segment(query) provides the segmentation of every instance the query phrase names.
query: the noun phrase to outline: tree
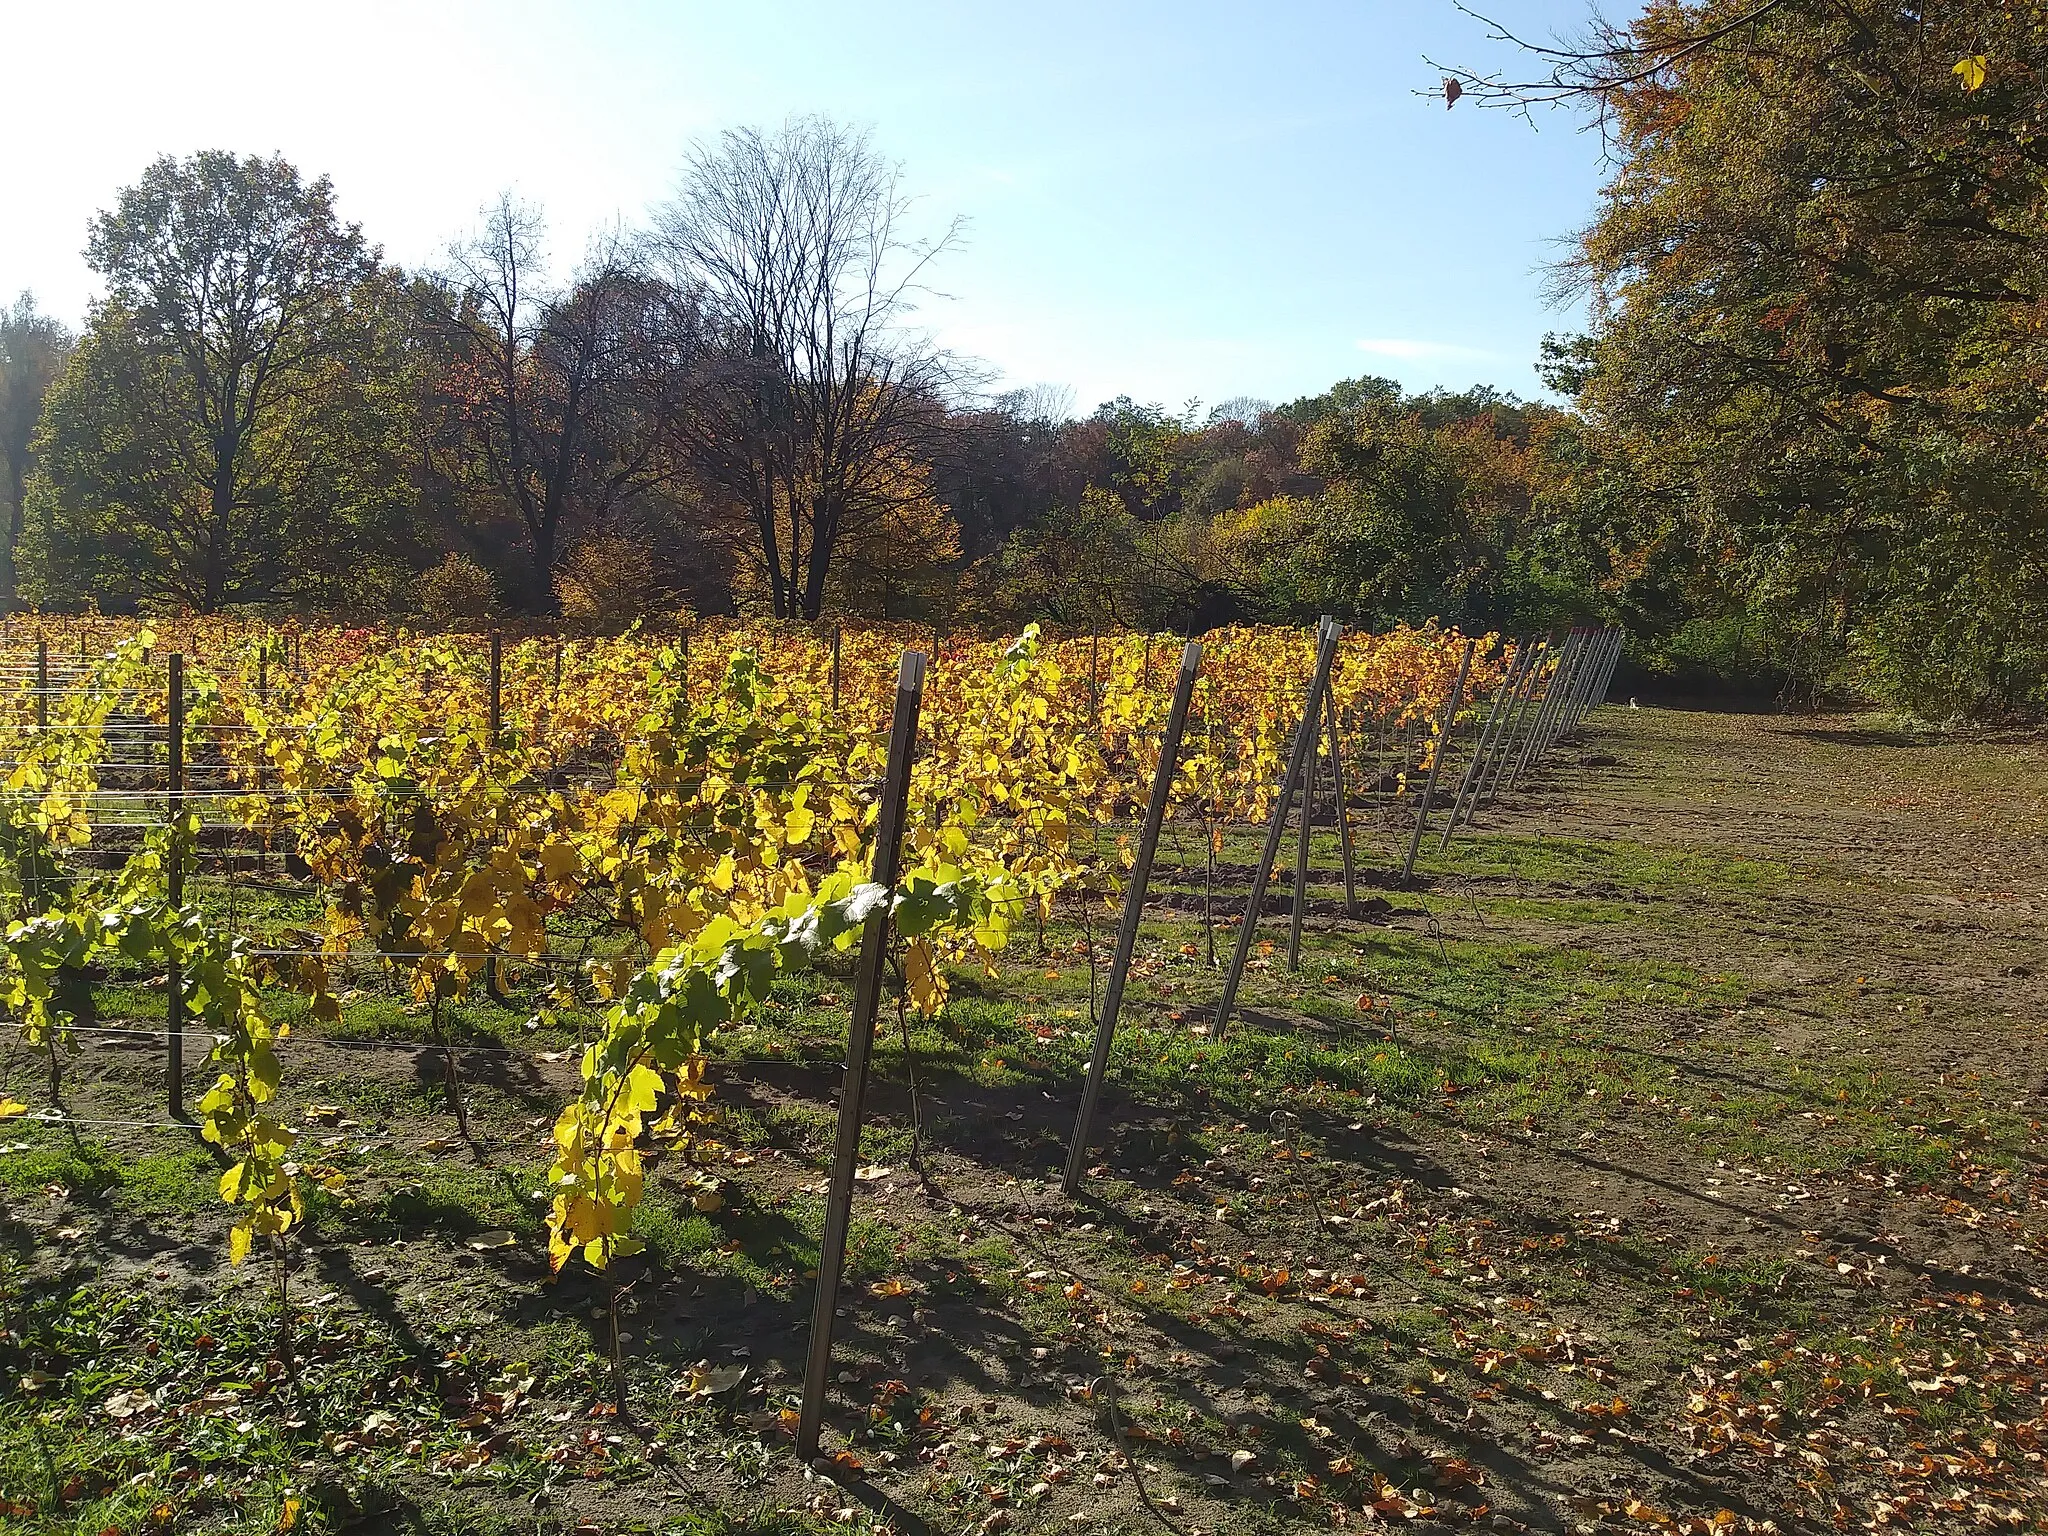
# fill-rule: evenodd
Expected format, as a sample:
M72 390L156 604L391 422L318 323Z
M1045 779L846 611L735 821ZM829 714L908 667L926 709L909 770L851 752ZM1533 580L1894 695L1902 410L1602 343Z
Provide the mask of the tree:
M437 461L448 481L462 489L472 527L500 513L513 518L526 553L528 598L543 609L557 602L556 572L571 536L597 536L620 507L669 479L673 465L660 453L667 397L688 365L689 339L669 329L688 314L640 270L622 240L597 241L573 281L559 289L546 283L543 216L507 195L488 210L479 233L452 248L448 270L421 290L430 328L439 342Z
M920 477L904 475L902 465L933 463L946 420L941 402L953 383L946 358L905 329L930 263L957 240L957 224L929 243L908 239L897 169L878 156L865 134L803 116L773 134L736 130L692 150L677 197L656 215L657 247L679 298L702 318L708 345L675 437L681 455L748 523L775 615L814 618L823 610L835 559L848 539L898 516L925 493Z
M1596 324L1588 346L1565 362L1600 453L1626 466L1645 508L1631 520L1697 552L1699 590L1728 594L1813 684L1832 672L1895 701L1941 715L2048 707L2048 440L2038 402L2048 363L2038 311L2048 292L2048 252L2038 234L2048 210L2048 42L2032 9L1984 0L1882 9L1821 0L1696 0L1647 6L1628 24L1597 25L1583 42L1531 49L1543 66L1521 85L1489 72L1460 72L1461 95L1504 106L1577 103L1597 114L1616 169L1562 279L1591 297Z
M38 313L32 294L23 293L10 311L0 311L0 459L4 459L6 505L4 547L0 549L0 605L12 609L17 597L17 553L22 540L28 480L34 461L32 442L47 394L67 362L74 340L68 328L54 318Z
M338 223L328 180L305 181L286 161L207 151L183 161L161 157L93 223L86 258L107 283L73 362L47 405L35 497L45 497L36 586L43 597L179 602L209 613L231 603L333 598L349 585L407 498L403 476L389 440L395 402L381 392L401 358L380 356L380 348L403 346L376 328L392 312L372 291L388 281L357 227Z

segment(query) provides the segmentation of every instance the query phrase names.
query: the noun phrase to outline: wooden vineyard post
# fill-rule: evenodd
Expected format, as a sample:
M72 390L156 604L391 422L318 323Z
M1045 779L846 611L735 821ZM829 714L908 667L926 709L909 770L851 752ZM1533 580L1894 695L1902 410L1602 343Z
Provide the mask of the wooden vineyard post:
M167 812L169 821L167 891L170 922L177 922L184 901L183 792L185 705L183 655L175 651L168 656L167 706ZM183 1028L185 1008L182 964L174 948L166 956L166 1053L168 1117L175 1123L187 1120L183 1100Z
M1589 631L1564 704L1557 719L1553 723L1548 745L1561 740L1577 727L1582 701L1607 645L1605 631Z
M862 1106L887 954L891 901L885 900L868 916L863 928L833 1161L825 1208L818 1281L796 1445L799 1461L807 1463L817 1455L858 1155ZM927 661L914 651L901 657L871 878L893 894Z
M37 643L36 686L34 713L35 723L39 730L48 728L49 662L47 639L39 635Z
M1336 651L1337 621L1327 616L1320 622L1317 665L1308 689L1287 768L1269 825L1245 914L1211 1030L1211 1038L1220 1038L1227 1025L1256 932L1258 919L1284 831L1293 785L1299 780L1318 729L1317 715Z
M1494 694L1489 711L1474 746L1474 752L1460 781L1438 848L1439 855L1446 851L1467 803L1467 799L1491 751L1504 702L1518 685L1521 666L1527 661L1527 645L1517 645L1515 661L1504 672Z
M1588 699L1588 709L1605 705L1607 700L1613 677L1623 653L1625 642L1624 632L1617 629L1613 634L1609 655L1604 665L1596 685L1593 696Z
M1128 974L1132 962L1157 845L1176 769L1183 733L1202 653L1200 643L1191 641L1185 646L1134 864L1126 893L1117 942L1063 1181L1063 1188L1070 1197L1077 1192Z
M1518 758L1507 776L1507 785L1510 789L1517 783L1528 766L1547 746L1546 733L1566 690L1582 647L1583 632L1575 628L1569 634L1546 684L1544 696Z
M1342 773L1340 736L1334 685L1324 690L1324 708L1335 810L1344 880L1346 917L1357 919L1355 859Z
M842 629L840 623L835 621L832 636L830 658L831 709L835 717L840 713L841 701L841 663Z
M1569 729L1576 730L1593 709L1604 703L1614 666L1619 656L1621 634L1617 629L1604 634L1585 686L1580 692Z
M1480 786L1474 797L1473 810L1490 803L1499 790L1507 762L1514 752L1538 675L1550 645L1546 637L1536 641L1509 714L1504 721L1496 756L1489 772L1482 775Z
M1476 646L1476 639L1467 638L1455 682L1437 726L1435 743L1417 807L1411 839L1404 859L1400 878L1404 883L1412 878L1414 867L1426 828L1435 788L1461 706Z
M488 707L488 736L490 753L495 753L500 741L502 725L502 650L500 633L494 629L489 638L488 683L489 692Z
M1098 663L1099 627L1091 630L1089 660L1089 720L1091 731L1099 724L1100 697Z
M1568 665L1554 684L1553 691L1556 697L1541 724L1542 730L1528 761L1540 760L1560 736L1582 681L1586 663L1592 647L1591 631L1580 630L1577 635L1578 644L1571 654Z
M1298 972L1300 967L1300 942L1305 912L1306 891L1310 859L1312 810L1319 755L1320 726L1311 726L1313 732L1308 753L1287 798L1298 792L1297 833L1292 878L1286 963L1289 972ZM1319 705L1311 704L1312 711L1320 713Z

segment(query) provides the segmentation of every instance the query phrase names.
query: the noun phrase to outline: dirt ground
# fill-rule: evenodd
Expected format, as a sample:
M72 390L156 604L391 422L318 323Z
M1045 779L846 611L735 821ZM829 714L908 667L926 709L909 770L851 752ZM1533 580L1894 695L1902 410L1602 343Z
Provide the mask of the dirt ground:
M2044 1217L2041 903L2048 888L2048 745L2034 737L1920 735L1868 717L1783 717L1606 708L1440 858L1407 890L1381 875L1406 841L1400 816L1363 817L1361 914L1345 916L1331 829L1319 828L1301 972L1284 968L1284 921L1269 918L1231 1030L1205 1035L1216 993L1199 836L1167 840L1082 1198L1058 1189L1113 913L1071 911L991 978L958 976L948 1017L879 1038L823 1467L799 1467L786 1429L803 1370L844 1022L843 976L793 979L763 1022L719 1043L717 1146L659 1167L641 1225L650 1255L620 1278L626 1413L614 1412L609 1279L547 1275L539 1193L549 1126L574 1082L574 1031L482 1004L451 1022L472 1138L448 1114L444 1055L417 1046L424 1020L368 983L338 1030L295 1029L285 1068L308 1148L346 1181L317 1198L287 1292L295 1370L276 1365L276 1267L228 1268L209 1153L160 1119L161 1067L145 990L107 997L94 1035L64 1065L70 1127L0 1122L8 1268L0 1278L0 1530L106 1530L1273 1531L1422 1523L1568 1532L2048 1528L2048 1222ZM1212 906L1241 913L1252 831L1227 846ZM0 1092L47 1104L42 1064L14 1050Z

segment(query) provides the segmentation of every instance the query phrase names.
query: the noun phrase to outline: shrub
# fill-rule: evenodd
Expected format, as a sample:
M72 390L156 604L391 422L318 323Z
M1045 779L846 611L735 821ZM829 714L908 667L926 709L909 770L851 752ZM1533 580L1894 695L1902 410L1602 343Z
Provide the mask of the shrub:
M467 555L456 553L447 556L441 564L420 574L415 582L415 593L420 609L430 622L443 623L489 617L497 608L497 591L492 577L482 565Z
M648 613L655 597L653 560L642 545L614 536L597 536L581 542L568 554L553 582L563 618L572 622L599 626L628 622Z

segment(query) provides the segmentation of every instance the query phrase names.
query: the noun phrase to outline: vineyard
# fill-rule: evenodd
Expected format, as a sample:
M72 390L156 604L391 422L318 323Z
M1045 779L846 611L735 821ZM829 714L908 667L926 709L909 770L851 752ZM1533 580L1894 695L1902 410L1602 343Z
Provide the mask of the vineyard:
M592 639L68 620L9 632L0 682L6 849L5 1303L22 1426L0 1446L0 1517L24 1529L838 1529L1265 1528L1428 1519L1545 1527L1563 1494L1517 1472L1545 1455L1630 1484L1573 1494L1584 1522L1733 1531L1794 1509L1916 1512L1804 1471L1773 1501L1651 1465L1644 1393L1689 1350L1665 1340L1625 1367L1583 1316L1614 1268L1642 1271L1696 1340L1732 1309L1760 1306L1803 1351L1844 1350L1771 1260L1634 1251L1618 1210L1488 1203L1493 1141L1583 1120L1602 1099L1670 1104L1729 1179L1763 1180L1765 1120L1828 1099L1835 1125L1877 1114L1854 1074L1816 1075L1699 1122L1605 1015L1741 1018L1748 984L1647 945L1603 953L1584 936L1698 885L1744 904L1782 877L1770 859L1648 854L1575 823L1562 778L1598 785L1626 769L1577 740L1615 661L1608 635L1525 642L1416 630L982 637L914 628L719 624ZM1772 1464L1784 1414L1719 1383L1674 1405L1695 1460ZM1919 1519L1955 1499L2024 1521L2024 1422L2009 1449L1930 1450ZM1991 1152L2001 1121L1942 1160L1903 1142L1889 1154L1952 1202L2004 1188L2020 1250L2039 1241ZM1534 1402L1550 1451L1505 1450L1480 1405ZM1853 1173L1860 1145L1772 1177L1795 1201ZM2026 1342L1946 1389L2027 1394ZM1807 1435L1800 1456L1906 1457L1877 1437L1850 1451ZM1855 1372L1816 1365L1802 1413Z

